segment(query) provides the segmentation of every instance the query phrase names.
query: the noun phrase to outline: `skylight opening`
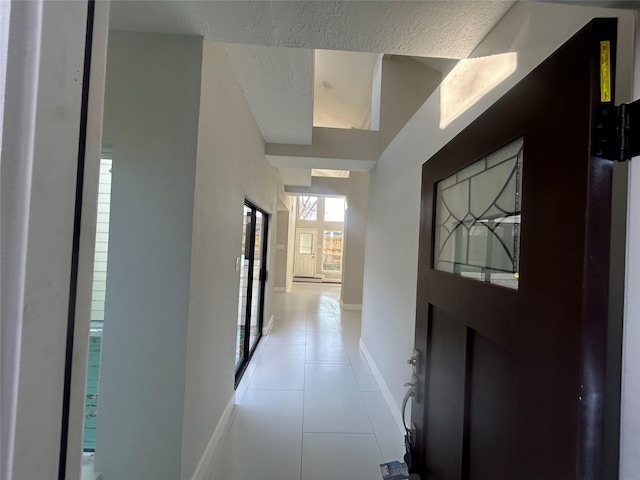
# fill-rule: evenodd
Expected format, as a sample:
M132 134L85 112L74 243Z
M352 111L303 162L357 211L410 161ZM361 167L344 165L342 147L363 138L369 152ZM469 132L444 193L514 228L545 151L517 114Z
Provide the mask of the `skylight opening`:
M311 169L311 177L321 177L342 178L349 178L350 174L349 170L322 169L321 169Z

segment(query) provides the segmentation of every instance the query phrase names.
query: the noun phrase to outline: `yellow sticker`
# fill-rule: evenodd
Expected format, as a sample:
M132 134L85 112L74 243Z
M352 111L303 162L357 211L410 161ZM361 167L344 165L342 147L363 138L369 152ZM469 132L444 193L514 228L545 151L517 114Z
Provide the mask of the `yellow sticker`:
M600 41L600 72L601 94L601 102L611 102L611 71L610 48L610 41Z

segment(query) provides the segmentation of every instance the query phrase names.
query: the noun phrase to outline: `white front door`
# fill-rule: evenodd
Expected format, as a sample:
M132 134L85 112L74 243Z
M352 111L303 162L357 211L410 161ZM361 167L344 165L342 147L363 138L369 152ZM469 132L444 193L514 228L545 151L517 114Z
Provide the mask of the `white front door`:
M316 257L315 257L317 245L317 229L296 229L296 242L294 275L298 277L314 277L316 269Z

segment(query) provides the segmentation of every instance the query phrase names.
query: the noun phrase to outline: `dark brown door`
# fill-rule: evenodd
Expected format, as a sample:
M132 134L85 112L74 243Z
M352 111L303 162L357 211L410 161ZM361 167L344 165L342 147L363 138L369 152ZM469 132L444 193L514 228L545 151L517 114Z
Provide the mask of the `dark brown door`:
M412 420L416 427L414 462L423 479L529 480L604 479L605 388L612 162L598 158L589 146L594 109L613 98L616 36L616 19L598 19L589 24L434 156L423 167L416 334L418 393L413 405Z

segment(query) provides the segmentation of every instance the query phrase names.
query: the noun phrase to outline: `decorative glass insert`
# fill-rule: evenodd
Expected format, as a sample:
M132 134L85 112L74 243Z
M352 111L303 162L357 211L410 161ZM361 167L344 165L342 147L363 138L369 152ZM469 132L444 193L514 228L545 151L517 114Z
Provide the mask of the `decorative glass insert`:
M464 169L437 183L436 225L434 261L435 269L514 289L518 289L521 216L521 207L523 146L524 140L520 138Z

